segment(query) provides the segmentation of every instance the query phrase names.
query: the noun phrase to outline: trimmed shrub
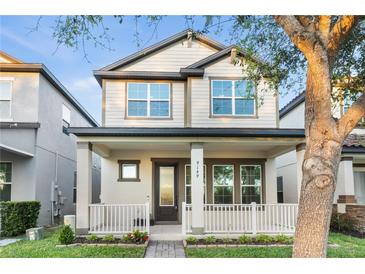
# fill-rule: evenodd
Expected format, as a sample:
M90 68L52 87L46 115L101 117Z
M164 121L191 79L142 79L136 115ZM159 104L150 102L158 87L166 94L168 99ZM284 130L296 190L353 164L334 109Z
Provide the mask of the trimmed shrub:
M99 240L99 237L96 235L93 234L89 235L85 238L88 240L94 242Z
M217 240L216 237L212 236L208 236L204 239L206 244L212 244L216 243Z
M107 235L105 235L103 239L105 241L109 242L113 242L114 240L114 236L111 234Z
M267 244L274 242L274 238L272 236L263 234L259 234L255 237L255 241L258 243Z
M233 241L233 239L226 237L222 239L223 243L226 244L231 244Z
M70 226L68 225L64 225L59 235L59 237L58 239L61 244L66 245L72 244L75 238L75 236Z
M198 240L197 238L193 236L190 236L186 238L186 242L189 244L195 244L199 241Z
M282 234L278 234L280 235L275 236L275 240L277 243L286 244L292 244L293 242L293 237Z
M27 229L36 227L40 208L40 201L23 201L19 202L9 201L4 202L0 202L0 206L1 230L1 236L5 237L9 237L24 234Z
M147 232L142 232L138 230L134 230L132 233L128 233L127 236L127 242L130 242L138 244L143 244L145 242L149 239Z
M251 237L247 235L242 235L238 238L238 242L241 244L245 244L252 243L252 237Z
M357 221L353 218L346 214L334 213L332 213L330 225L330 229L331 231L340 232L349 232L356 231L357 223Z

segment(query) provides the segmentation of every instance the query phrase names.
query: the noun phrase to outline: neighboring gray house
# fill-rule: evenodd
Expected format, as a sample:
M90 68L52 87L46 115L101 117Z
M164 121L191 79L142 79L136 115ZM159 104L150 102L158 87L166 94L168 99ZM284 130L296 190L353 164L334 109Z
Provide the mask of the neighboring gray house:
M98 124L43 64L24 63L0 51L0 201L9 200L14 201L37 200L41 202L41 208L38 223L43 226L58 222L64 214L75 214L76 192L76 137L68 134L67 128L70 126L97 127ZM93 201L99 202L98 194L100 187L100 159L94 155L92 168L94 192Z

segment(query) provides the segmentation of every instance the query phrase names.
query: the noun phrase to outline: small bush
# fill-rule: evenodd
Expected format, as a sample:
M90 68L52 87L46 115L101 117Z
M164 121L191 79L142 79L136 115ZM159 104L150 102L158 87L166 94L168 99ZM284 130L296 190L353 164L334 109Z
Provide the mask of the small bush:
M340 232L347 232L356 231L357 225L357 221L348 215L347 214L333 213L332 213L330 225L330 229L331 231Z
M105 241L109 242L113 242L115 238L114 237L112 234L108 234L110 235L105 235L103 239Z
M190 236L186 238L186 242L189 244L195 244L199 241L198 240L197 238L193 236Z
M247 244L252 242L252 237L251 237L247 235L243 235L238 238L238 242L241 244Z
M67 225L63 227L59 235L59 239L58 239L61 244L66 245L72 244L75 238L75 237L74 233L69 225Z
M230 238L226 237L224 238L223 239L223 243L226 244L230 244L234 241Z
M255 241L258 243L268 244L269 243L274 242L274 240L272 236L267 235L263 234L260 234L255 237Z
M148 238L147 232L142 232L138 230L133 231L133 233L128 233L126 236L128 237L122 239L126 239L127 242L131 242L139 244L141 244L147 241L149 237Z
M293 238L289 236L281 234L277 235L275 238L275 242L285 244L289 244L293 243Z
M99 237L93 234L90 235L85 238L89 241L90 241L94 242L99 240Z
M207 245L208 244L212 244L216 243L217 239L213 236L208 236L204 239Z
M40 201L29 201L19 202L7 201L5 202L0 202L1 218L1 222L2 228L0 236L9 237L24 234L27 229L36 227L40 208Z

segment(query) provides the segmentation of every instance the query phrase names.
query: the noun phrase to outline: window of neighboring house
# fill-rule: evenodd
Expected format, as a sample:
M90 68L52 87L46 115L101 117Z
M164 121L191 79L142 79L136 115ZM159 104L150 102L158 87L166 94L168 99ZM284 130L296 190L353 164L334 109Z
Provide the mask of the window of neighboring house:
M233 204L234 184L234 165L213 165L213 194L214 192L213 198L214 204Z
M284 203L283 182L283 178L284 177L281 176L277 177L277 202L280 203Z
M191 204L191 166L190 164L186 164L185 167L185 201L187 204ZM205 203L206 189L206 166L204 163L204 173L203 177L204 187L204 201Z
M0 162L0 201L10 201L11 199L11 194L12 176L12 163L8 162Z
M76 204L77 200L77 171L75 171L74 173L74 177L73 192L73 203Z
M140 161L138 160L120 160L118 161L119 165L119 177L118 181L140 181L139 173L139 169Z
M244 204L249 204L253 202L260 204L261 202L262 181L261 166L259 165L241 165L240 168L241 193L241 202Z
M254 116L256 113L256 107L255 90L251 81L243 80L212 80L211 85L211 99L212 97L211 106L212 116Z
M62 129L63 133L69 135L68 131L69 125L70 127L71 118L71 114L70 109L63 104L62 107Z
M0 79L0 120L7 120L11 119L11 111L12 93L12 80L8 80Z
M167 118L171 116L170 103L171 98L170 89L170 84L166 83L128 83L128 87L127 110L127 117L136 117L159 118Z

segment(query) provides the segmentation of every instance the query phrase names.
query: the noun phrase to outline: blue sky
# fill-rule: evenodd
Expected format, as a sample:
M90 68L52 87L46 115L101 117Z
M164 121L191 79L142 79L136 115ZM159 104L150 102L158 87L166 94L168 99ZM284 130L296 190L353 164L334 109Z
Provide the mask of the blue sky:
M136 27L134 17L126 17L121 25L112 17L105 17L105 23L110 29L109 33L114 40L111 43L112 51L99 47L95 47L93 43L86 43L86 51L88 55L88 61L84 57L83 49L76 50L62 46L58 47L56 42L52 35L53 31L51 27L55 26L55 21L57 17L49 16L42 17L39 27L37 31L32 31L36 25L39 18L38 16L0 16L0 49L17 58L29 63L44 63L52 72L85 108L99 123L101 119L101 89L92 74L93 70L100 68L122 58L158 41L192 26L186 24L185 18L180 16L171 16L165 17L159 25L157 32L154 33L154 28L140 22L138 26L141 42L139 48L135 39ZM218 35L211 31L209 36L227 45L231 43L227 27ZM280 99L280 107L286 104L295 94L291 94ZM198 17L192 27L201 28L201 20Z

